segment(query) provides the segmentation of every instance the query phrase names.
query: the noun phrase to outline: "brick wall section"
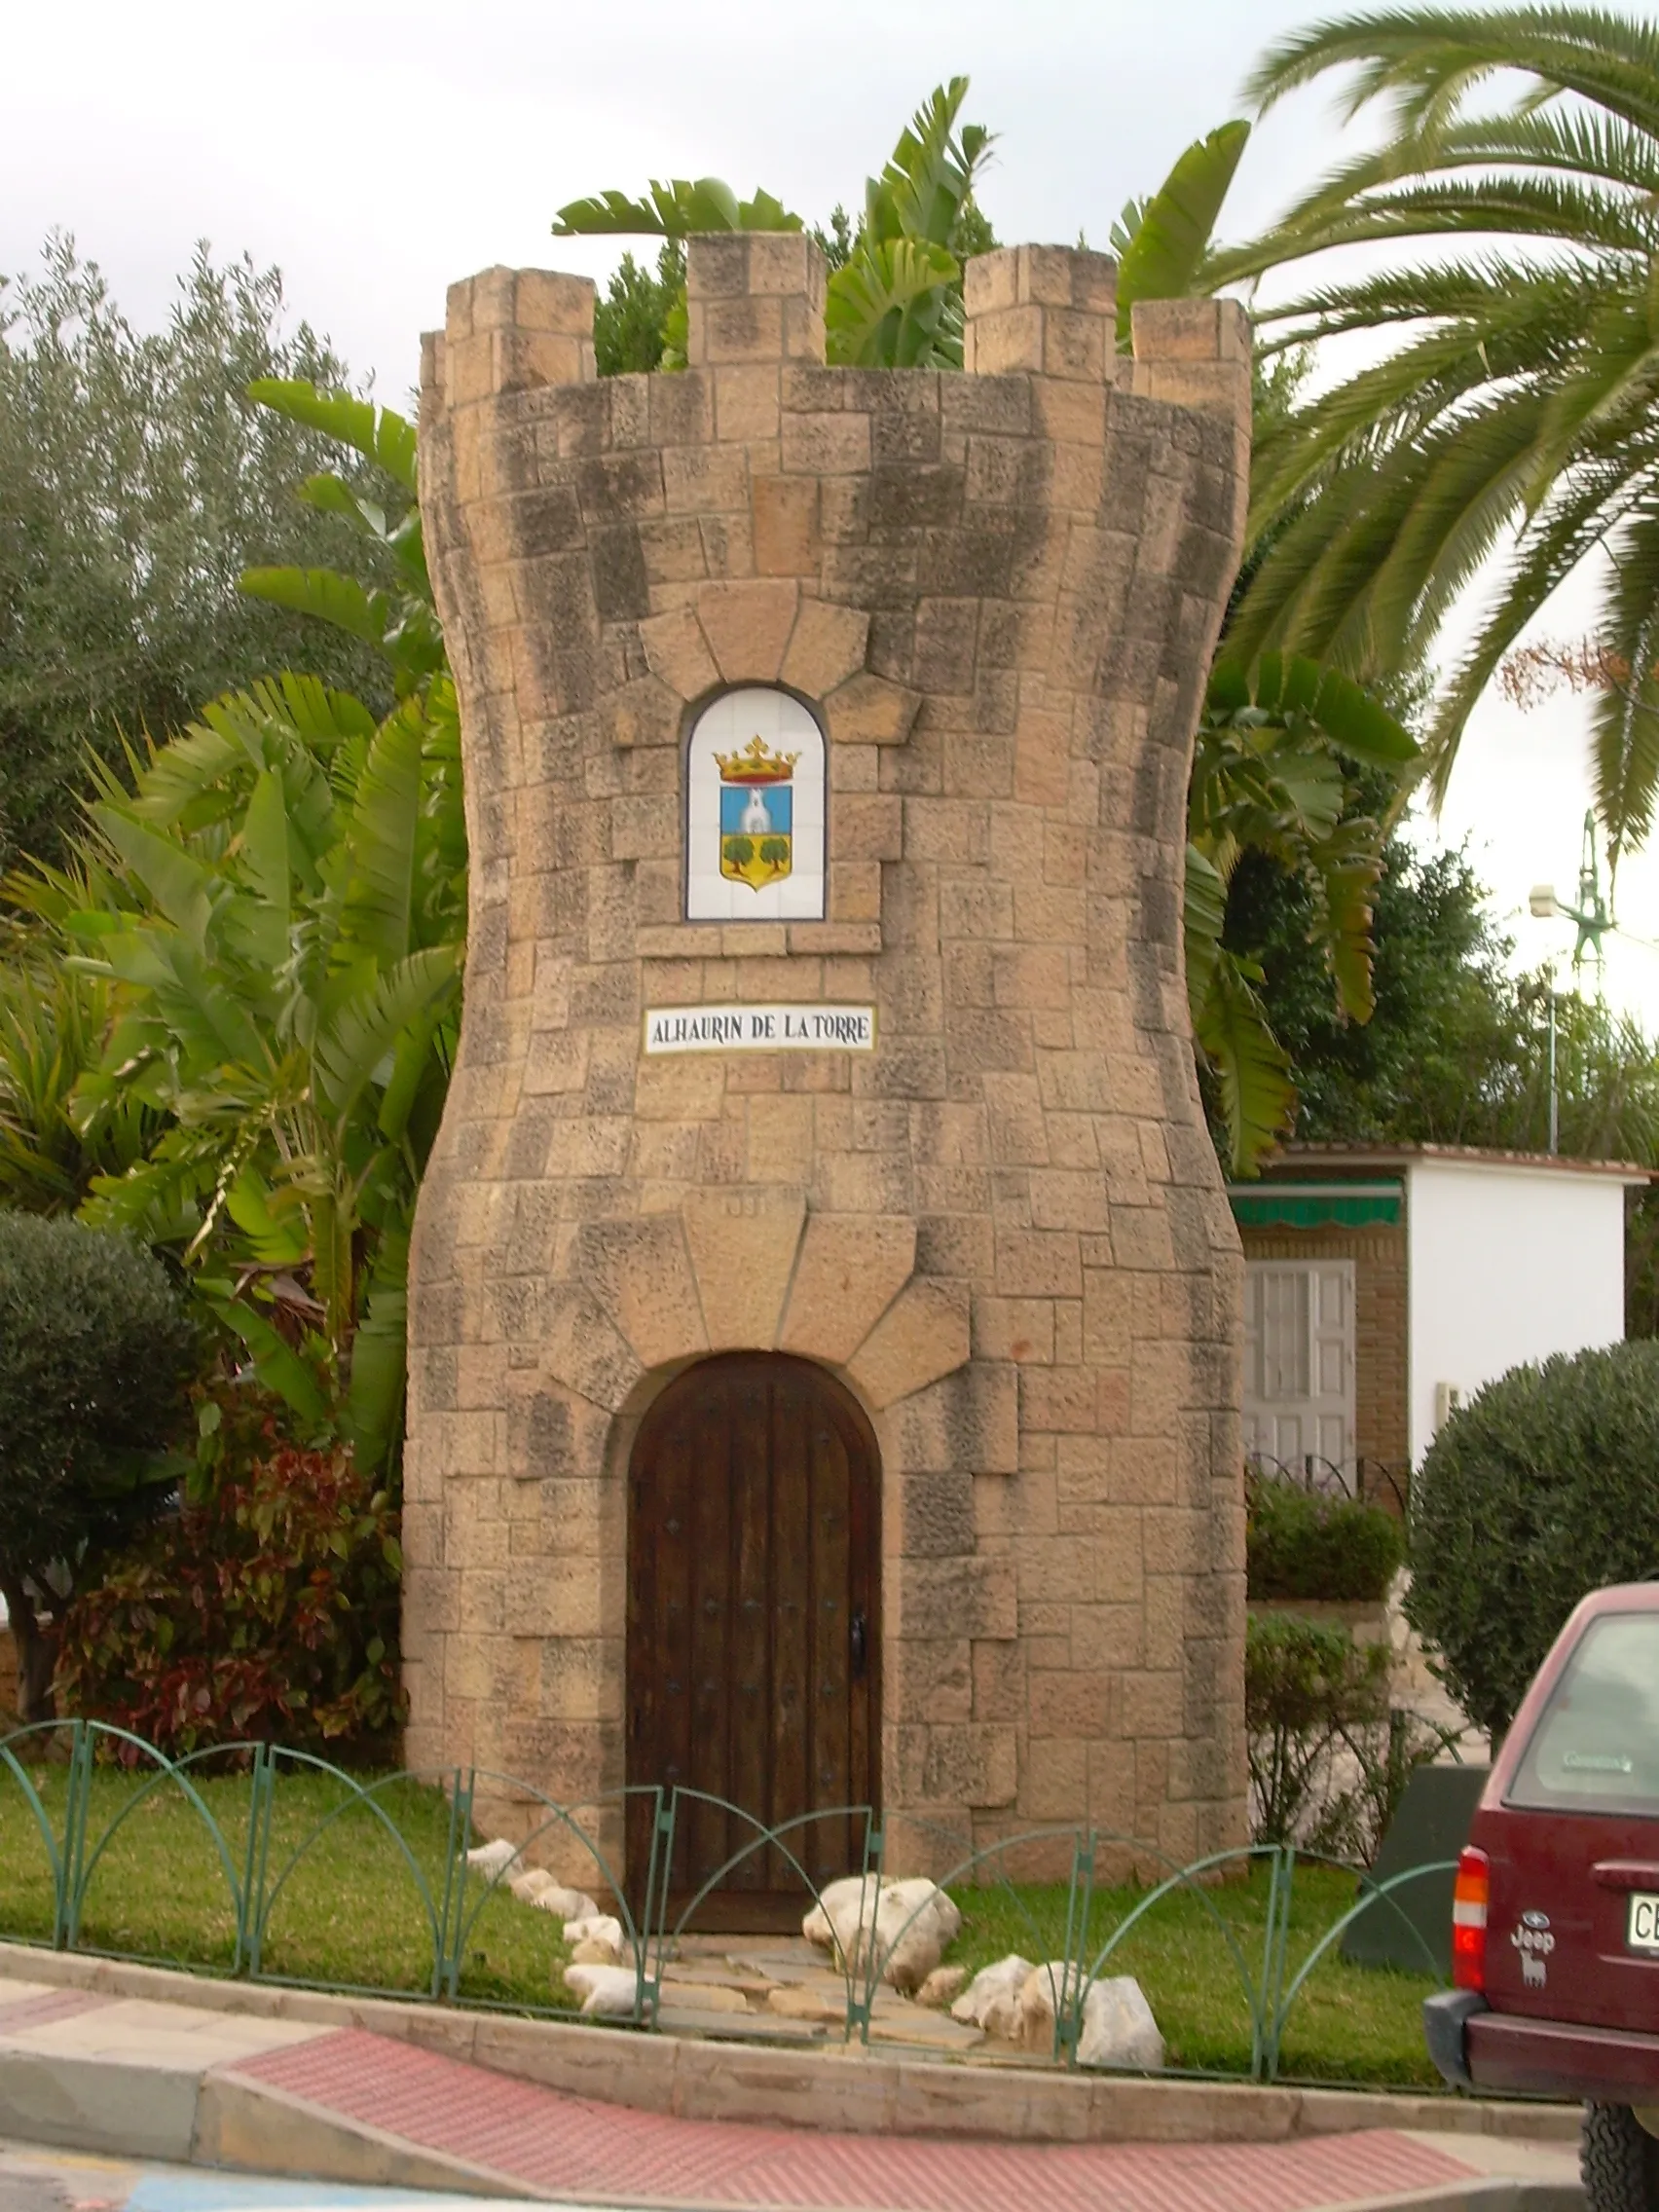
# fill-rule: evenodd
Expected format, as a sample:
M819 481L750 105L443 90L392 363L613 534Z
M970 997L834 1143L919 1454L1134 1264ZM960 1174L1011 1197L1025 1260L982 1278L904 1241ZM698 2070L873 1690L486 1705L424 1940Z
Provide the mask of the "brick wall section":
M1359 1456L1399 1466L1409 1461L1407 1252L1405 1226L1401 1224L1379 1224L1361 1229L1330 1225L1305 1230L1246 1226L1240 1231L1245 1259L1314 1264L1321 1261L1349 1259L1355 1263L1355 1445Z
M883 1453L885 1801L977 1837L1083 1815L1184 1860L1242 1837L1239 1249L1196 1095L1179 943L1185 793L1194 720L1240 538L1248 443L1248 339L1236 307L1195 301L1136 310L1134 360L1114 354L1114 265L1092 253L1018 247L969 266L968 375L825 368L822 260L799 236L692 240L687 373L593 381L591 283L496 269L451 289L446 332L424 348L421 476L428 550L462 705L473 889L463 1036L444 1126L422 1196L412 1271L405 1638L412 1762L476 1759L577 1802L623 1781L624 1469L642 1412L668 1378L707 1350L778 1346L831 1367L869 1410ZM816 702L829 734L830 884L823 922L691 926L681 919L683 740L697 703L723 683L781 681ZM641 1058L641 1009L741 998L875 1002L876 1053Z

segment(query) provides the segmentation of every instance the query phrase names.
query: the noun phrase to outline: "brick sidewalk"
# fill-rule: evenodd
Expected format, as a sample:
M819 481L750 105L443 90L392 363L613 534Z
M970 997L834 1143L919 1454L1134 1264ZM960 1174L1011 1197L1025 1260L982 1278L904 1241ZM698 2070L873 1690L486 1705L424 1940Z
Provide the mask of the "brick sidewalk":
M981 2212L988 2203L1007 2203L1053 2212L1306 2212L1472 2179L1480 2169L1414 2137L1390 2130L1258 2145L1015 2146L998 2143L828 2134L666 2118L578 2099L356 2030L340 2030L284 2049L234 2061L221 2071L295 2097L323 2112L484 2168L534 2193L571 2198L724 2207L867 2208L867 2212Z

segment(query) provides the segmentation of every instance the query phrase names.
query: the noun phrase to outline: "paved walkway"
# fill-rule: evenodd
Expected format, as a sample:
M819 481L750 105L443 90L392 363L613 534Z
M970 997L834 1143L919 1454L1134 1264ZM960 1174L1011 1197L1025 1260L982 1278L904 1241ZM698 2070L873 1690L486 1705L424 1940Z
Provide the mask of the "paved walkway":
M69 2152L0 2138L0 2212L506 2212L501 2198L349 2187L337 2184L218 2172Z
M392 2181L577 2203L855 2212L981 2212L986 2205L1036 2206L1043 2212L1315 2212L1402 2200L1460 2206L1570 2205L1573 2159L1566 2148L1387 2129L1263 2144L1035 2145L831 2133L668 2118L571 2096L363 2031L11 1982L0 1999L0 2131L131 2156L267 2167L358 2182Z

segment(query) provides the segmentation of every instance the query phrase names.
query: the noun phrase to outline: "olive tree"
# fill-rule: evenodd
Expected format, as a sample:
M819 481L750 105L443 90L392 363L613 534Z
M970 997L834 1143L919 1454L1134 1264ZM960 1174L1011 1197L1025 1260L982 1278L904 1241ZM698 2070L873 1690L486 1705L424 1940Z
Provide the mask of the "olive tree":
M242 258L216 265L203 248L180 280L165 326L141 331L123 315L95 263L80 258L72 240L55 235L36 269L0 275L0 866L26 855L55 861L79 825L88 749L109 761L186 721L206 698L291 663L355 688L378 680L377 656L349 639L315 635L300 614L241 590L242 571L252 564L329 565L346 558L377 564L313 473L340 462L327 436L250 401L246 387L259 378L303 377L330 387L346 382L346 366L306 323L289 324L279 275ZM347 466L352 490L369 490L372 472ZM382 558L369 581L390 581L391 561Z

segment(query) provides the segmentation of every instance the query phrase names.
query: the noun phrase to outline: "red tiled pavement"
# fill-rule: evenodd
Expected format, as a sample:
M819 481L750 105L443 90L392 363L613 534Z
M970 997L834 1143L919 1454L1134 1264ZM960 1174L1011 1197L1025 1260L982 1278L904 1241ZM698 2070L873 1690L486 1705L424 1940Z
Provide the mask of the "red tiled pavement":
M868 2212L981 2212L986 2202L1011 2202L1055 2212L1295 2212L1463 2180L1472 2169L1432 2148L1389 2129L1269 2145L1029 2145L822 2133L667 2118L575 2098L359 2031L345 2030L226 2068L343 2117L562 2196L740 2207L868 2208Z

